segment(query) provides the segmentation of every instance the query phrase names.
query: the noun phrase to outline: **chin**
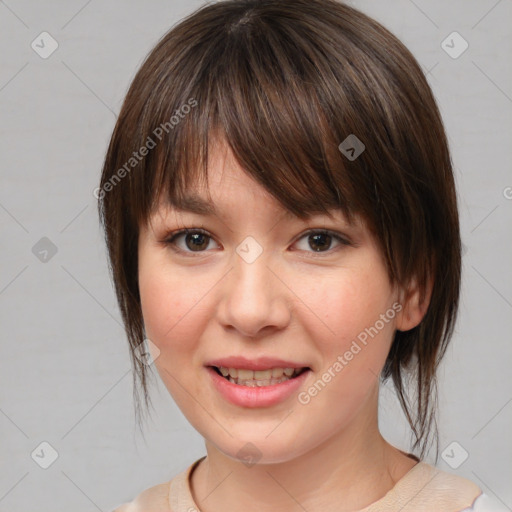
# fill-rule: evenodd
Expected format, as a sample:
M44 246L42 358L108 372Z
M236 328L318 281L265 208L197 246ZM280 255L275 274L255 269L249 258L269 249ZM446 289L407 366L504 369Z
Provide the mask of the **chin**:
M226 435L222 441L218 442L209 441L213 446L227 457L237 462L244 464L248 467L252 467L255 464L277 464L289 462L306 453L309 449L305 441L301 441L299 437L293 433L288 434L284 431L278 436L276 431L268 436L266 430L256 428L253 436L246 434L242 436L235 435L232 437Z

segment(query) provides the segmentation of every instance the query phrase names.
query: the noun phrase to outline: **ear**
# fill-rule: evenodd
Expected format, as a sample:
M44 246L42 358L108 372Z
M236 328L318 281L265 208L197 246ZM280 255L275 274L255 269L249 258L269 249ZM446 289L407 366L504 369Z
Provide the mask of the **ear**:
M418 286L416 279L413 279L407 288L401 290L399 299L402 309L397 315L396 320L396 328L400 331L407 331L419 325L423 319L428 309L431 298L433 286L433 280L429 278L426 289L422 291Z

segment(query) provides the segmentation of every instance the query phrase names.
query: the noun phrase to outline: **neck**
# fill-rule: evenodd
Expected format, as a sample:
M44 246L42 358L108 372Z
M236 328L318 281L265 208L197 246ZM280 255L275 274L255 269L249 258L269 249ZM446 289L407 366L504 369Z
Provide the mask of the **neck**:
M220 510L232 512L241 510L263 512L300 507L306 510L322 510L326 512L340 512L360 510L381 498L415 465L415 461L411 459L385 441L378 430L377 413L358 419L341 431L336 433L314 449L292 460L275 464L256 464L250 467L225 455L210 442L206 442L207 458L201 462L192 475L192 494L202 512L212 512ZM376 406L369 409L376 411Z

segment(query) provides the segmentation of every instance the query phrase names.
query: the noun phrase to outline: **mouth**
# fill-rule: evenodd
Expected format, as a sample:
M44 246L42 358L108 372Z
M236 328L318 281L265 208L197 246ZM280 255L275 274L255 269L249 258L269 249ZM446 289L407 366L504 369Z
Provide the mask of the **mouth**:
M226 367L208 366L220 376L232 383L240 386L251 387L260 387L271 386L295 379L310 369L309 367L295 368L291 368L276 367L263 370L255 370Z

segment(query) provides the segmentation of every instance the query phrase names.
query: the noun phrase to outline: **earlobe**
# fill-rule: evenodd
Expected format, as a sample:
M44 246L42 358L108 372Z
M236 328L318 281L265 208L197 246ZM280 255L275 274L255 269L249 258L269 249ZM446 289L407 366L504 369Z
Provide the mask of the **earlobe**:
M400 331L407 331L419 325L423 319L428 309L430 302L432 292L433 282L429 279L426 290L421 290L417 283L416 279L414 279L406 290L402 290L400 296L400 304L402 304L402 309L396 317L396 328Z

